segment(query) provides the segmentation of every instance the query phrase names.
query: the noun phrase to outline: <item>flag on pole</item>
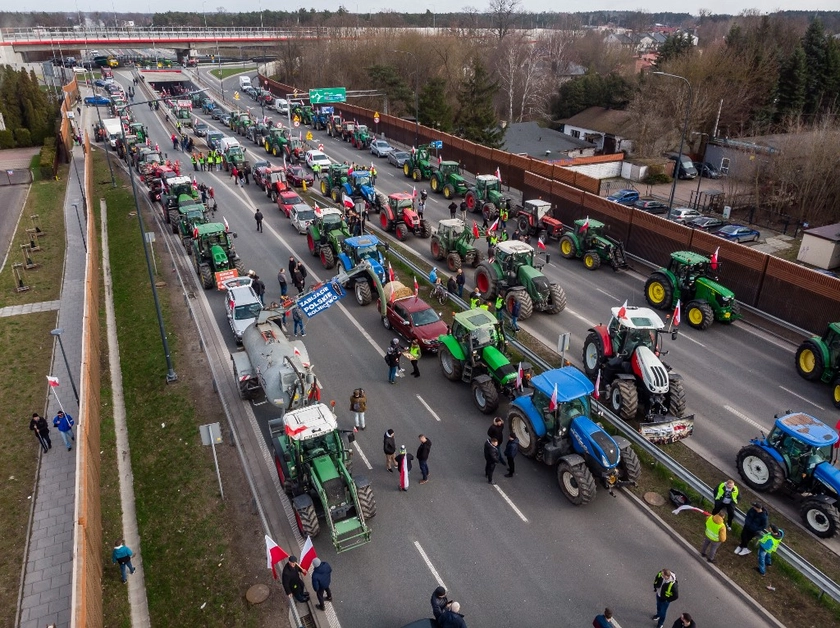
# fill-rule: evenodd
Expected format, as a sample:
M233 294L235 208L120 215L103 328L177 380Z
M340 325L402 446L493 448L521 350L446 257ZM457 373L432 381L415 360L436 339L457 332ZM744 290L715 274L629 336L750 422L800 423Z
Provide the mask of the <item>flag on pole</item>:
M718 266L718 263L719 247L717 247L710 260L710 268L713 270L717 270Z
M56 377L51 376L47 376L48 383L50 387L58 387L59 385L59 379Z
M274 579L276 580L278 576L276 571L275 564L290 556L281 548L267 535L265 535L267 566L267 568L271 568Z
M285 424L285 434L288 436L294 436L306 430L308 428L302 425L296 428L292 428L290 424Z
M586 230L588 229L590 224L589 217L590 216L587 216L581 228L581 230Z
M413 198L417 198L417 195L416 186L413 186L413 191L412 196Z
M308 536L301 551L300 565L303 570L308 571L313 561L317 556L310 536Z
M627 311L627 301L625 300L624 304L619 308L617 316L619 319L623 319L626 317Z
M415 275L414 280L414 294L415 298L417 298L419 294L419 285Z
M225 226L225 231L229 231L229 225L227 220L226 217L223 217L223 221Z
M545 251L546 249L546 247L542 239L541 238L537 240L537 245L539 249Z
M523 382L523 374L524 376L521 360L518 366L516 382L516 388L521 390Z
M440 168L440 166L442 162L442 158L439 154L438 159L438 165Z
M316 202L313 203L314 207L314 212L315 214L320 216L321 214L321 209Z
M557 401L558 395L557 383L555 383L554 389L551 396L548 410L552 412L557 409L558 405Z
M495 173L496 178L501 182L501 177L500 168L497 166Z
M402 459L400 465L400 488L404 490L408 490L409 484L408 457L404 447L401 450Z
M472 233L475 238L479 238L480 236L480 232L478 227L476 221L473 221Z
M395 275L390 262L389 260L388 273L389 281L394 281L395 279Z
M489 229L489 231L496 231L498 228L499 223L499 219L497 218L492 224Z
M347 209L352 209L356 206L355 205L352 199L345 194L343 194L342 197L342 202L343 206Z
M681 315L680 308L681 306L680 299L678 299L673 316L672 321L674 326L679 326L681 321Z
M600 390L601 373L600 368L597 374L596 380L594 388L594 395L593 395L596 399L600 399L600 395L599 388Z
M672 511L672 514L678 514L682 512L689 511L695 511L703 514L707 516L711 516L711 513L703 510L703 509L688 505L683 505Z

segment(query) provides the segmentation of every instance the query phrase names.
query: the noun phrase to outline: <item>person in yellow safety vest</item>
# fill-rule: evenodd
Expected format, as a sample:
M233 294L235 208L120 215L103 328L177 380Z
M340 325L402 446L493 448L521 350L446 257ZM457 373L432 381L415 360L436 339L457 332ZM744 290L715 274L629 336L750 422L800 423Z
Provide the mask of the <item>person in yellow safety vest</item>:
M482 309L489 312L490 305L491 305L490 301L485 301L485 302L480 305L479 304L479 309Z
M377 171L374 165L371 165L370 172L371 184L375 186L376 183Z
M783 530L774 525L770 525L770 531L764 534L759 541L758 560L758 567L755 568L762 576L766 576L766 567L772 564L771 554L775 553L785 534Z
M705 525L705 537L701 550L701 556L707 557L708 562L715 563L715 556L721 544L726 541L726 526L724 525L723 518L718 513L707 517ZM707 549L709 552L708 556L706 556Z
M470 309L474 309L478 308L481 300L480 293L477 287L470 296Z
M414 339L411 343L409 350L409 356L410 362L413 368L413 372L412 373L413 377L420 377L420 373L418 367L418 362L421 356L421 351L418 340Z
M488 233L487 239L488 247L488 257L492 257L492 253L495 251L495 247L498 243L498 238L495 231L493 231Z
M222 154L218 151L217 151L215 159L216 168L217 172L222 170Z
M502 230L500 237L500 241L503 242L507 241L509 238L508 234L506 230Z
M500 226L502 230L506 230L506 223L508 219L509 215L508 210L505 206L501 206L499 213L499 218Z
M734 518L734 508L738 501L739 490L732 478L718 484L715 496L715 501L712 515L717 514L725 508L727 511L727 529L731 530L732 522Z
M198 171L198 161L195 153L194 152L191 156L191 160L194 170L194 171Z
M503 294L498 294L495 301L494 307L497 319L500 323L502 320L503 312L505 301Z

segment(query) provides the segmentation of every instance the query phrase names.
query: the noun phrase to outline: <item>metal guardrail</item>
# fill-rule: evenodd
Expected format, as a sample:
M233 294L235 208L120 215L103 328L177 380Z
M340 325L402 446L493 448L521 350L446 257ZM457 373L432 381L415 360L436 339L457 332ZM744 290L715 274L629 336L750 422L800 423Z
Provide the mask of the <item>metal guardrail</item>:
M55 28L35 27L37 28L12 28L0 29L0 39L9 42L29 43L75 41L83 40L93 42L103 40L126 41L158 39L180 39L200 41L215 40L223 41L244 39L263 40L274 40L284 38L318 38L318 30L309 28L255 28L241 27L237 28L159 27L92 28L79 29L59 27Z

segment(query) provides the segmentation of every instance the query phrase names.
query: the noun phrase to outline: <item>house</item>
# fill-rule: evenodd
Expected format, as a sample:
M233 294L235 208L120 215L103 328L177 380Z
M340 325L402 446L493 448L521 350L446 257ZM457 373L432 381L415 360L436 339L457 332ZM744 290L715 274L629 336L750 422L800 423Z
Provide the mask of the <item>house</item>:
M805 230L798 255L797 260L816 267L828 270L840 267L840 222L829 225Z
M634 39L629 35L621 33L610 33L605 37L604 42L606 45L626 48L634 48Z
M709 141L706 147L704 160L718 168L722 173L732 180L741 181L753 181L757 172L763 170L779 151L785 135L768 135L740 139L714 138Z
M530 157L545 161L553 161L579 157L593 156L596 151L595 145L579 138L574 138L552 129L540 127L535 121L509 124L504 137L503 151Z
M629 112L601 107L590 107L568 119L561 121L563 133L573 138L592 142L596 146L598 151L604 154L610 154L623 151L632 152L632 141L627 139L631 125L631 117Z

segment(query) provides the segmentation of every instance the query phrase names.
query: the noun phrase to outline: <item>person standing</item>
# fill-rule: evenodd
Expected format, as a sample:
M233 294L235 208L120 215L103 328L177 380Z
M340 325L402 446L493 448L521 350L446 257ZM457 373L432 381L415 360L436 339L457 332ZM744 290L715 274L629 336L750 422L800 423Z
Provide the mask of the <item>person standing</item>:
M668 608L670 604L678 599L679 595L678 582L675 573L665 567L656 575L653 586L656 597L656 613L650 618L657 621L657 628L663 628Z
M488 483L493 484L493 474L496 465L499 461L498 441L491 437L488 438L484 445L485 469L485 475L488 481Z
M296 338L298 334L298 329L300 329L301 338L306 336L305 329L303 321L303 316L301 312L299 307L295 305L292 310L293 322L294 324L293 329L293 333Z
M54 418L53 421L53 426L57 427L69 452L72 448L71 441L75 441L73 430L74 422L73 418L69 414L65 414L61 409Z
M286 272L285 269L281 268L278 273L277 277L280 288L280 292L281 296L286 296L288 291Z
M481 302L481 293L477 286L470 295L470 309L477 309Z
M677 619L672 626L672 628L696 628L698 624L696 624L689 613L684 612Z
M458 294L458 286L457 281L455 276L450 276L447 281L447 293L454 295Z
M419 373L418 363L421 356L421 351L418 340L414 339L411 343L409 350L410 362L412 366L413 370L412 374L414 378L420 377L420 371Z
M302 262L298 260L296 267L296 277L299 276L299 293L302 293L305 289L305 281L307 276L307 272Z
M425 484L428 480L429 473L428 464L428 460L432 443L425 435L421 434L419 436L420 444L417 451L416 458L418 461L422 477L420 484Z
M505 442L504 437L504 422L502 418L497 416L493 421L487 432L488 437L496 440L499 454L497 462L501 462L506 467L506 463L502 457L501 444Z
M320 610L325 610L324 599L328 601L332 601L332 596L330 588L332 570L330 564L316 557L312 562L313 571L312 574L312 587L316 594L318 601L316 607ZM326 599L323 595L326 594Z
M772 565L772 557L771 555L775 553L785 534L783 530L774 525L770 525L770 531L765 533L759 540L758 559L758 565L756 569L762 577L766 575L766 567Z
M513 299L511 307L511 326L515 331L519 331L518 322L518 318L521 311L521 304L519 299Z
M449 609L443 612L438 620L438 625L442 628L467 628L466 624L464 620L464 615L460 613L460 605L457 601L453 601L450 605Z
M366 396L364 391L362 388L358 388L353 391L350 400L350 410L354 413L355 427L364 430L365 426Z
M230 172L231 176L234 181L235 184L238 184L238 170L236 166L231 166Z
M769 521L768 513L761 502L754 502L745 515L745 520L739 543L734 552L736 555L746 555L752 552L748 547L749 542L758 534L767 528Z
M727 520L726 524L727 530L731 530L731 526L734 518L734 509L738 502L739 489L731 478L718 485L715 497L715 502L712 514L715 515L725 508L727 512Z
M494 312L498 321L501 323L502 321L505 304L505 299L503 294L500 291L495 300L494 305Z
M458 205L453 200L449 205L448 207L450 215L450 219L455 219L456 217L456 213L458 209Z
M126 570L127 568L132 576L136 570L131 563L131 559L134 555L131 549L126 546L124 540L120 539L115 542L112 554L112 564L118 564L120 569L122 583L127 583Z
M399 481L399 490L407 492L409 485L409 476L412 469L412 464L411 462L414 458L414 456L406 452L406 448L404 444L395 459L400 474Z
M261 211L258 208L254 215L256 223L256 231L262 233L263 229L262 225L264 217Z
M298 562L298 558L293 555L288 557L288 561L282 571L281 581L284 591L290 599L293 597L297 602L304 603L308 601L310 597L309 593L305 589L305 585L301 577L303 571Z
M457 293L459 298L462 298L466 279L462 269L459 268L456 275Z
M389 383L394 384L396 383L396 379L400 364L401 351L398 338L393 338L388 349L385 358L386 363L389 368L389 373L388 375Z
M701 556L707 557L708 562L714 563L717 551L721 544L726 541L726 527L723 522L723 518L718 514L707 517L705 524L705 537L701 550ZM708 556L705 555L707 550L709 550Z
M389 472L393 473L393 469L396 465L395 455L396 451L395 438L395 433L393 429L389 429L384 433L383 447L386 463L386 467Z
M294 256L290 256L288 265L289 275L291 277L293 277L294 272L297 266L297 261Z
M451 603L446 596L446 589L442 586L438 586L433 592L430 601L433 613L433 617L437 621L443 613L447 610Z
M49 434L50 431L46 420L37 413L33 413L32 416L29 429L33 432L42 448L44 453L47 453L52 446Z
M507 462L508 472L504 477L513 477L515 472L515 457L518 455L519 441L515 434L511 430L504 452Z
M245 167L244 165L243 171L245 182L246 185L250 185L251 168L249 164L246 163Z
M252 286L261 303L264 304L265 285L258 275L255 274L252 279Z

